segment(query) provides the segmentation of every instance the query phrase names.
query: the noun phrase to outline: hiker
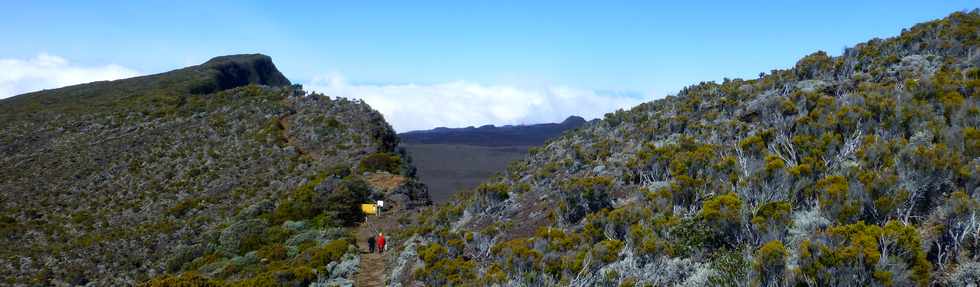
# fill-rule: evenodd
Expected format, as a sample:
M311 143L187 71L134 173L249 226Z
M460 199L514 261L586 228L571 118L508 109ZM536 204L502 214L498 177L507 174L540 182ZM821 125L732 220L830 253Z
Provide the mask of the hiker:
M375 251L375 242L376 244L375 238L374 236L370 236L367 240L367 242L369 249L369 253L374 253Z
M383 233L379 233L378 236L377 242L378 248L378 252L379 254L383 252L385 248L385 239Z

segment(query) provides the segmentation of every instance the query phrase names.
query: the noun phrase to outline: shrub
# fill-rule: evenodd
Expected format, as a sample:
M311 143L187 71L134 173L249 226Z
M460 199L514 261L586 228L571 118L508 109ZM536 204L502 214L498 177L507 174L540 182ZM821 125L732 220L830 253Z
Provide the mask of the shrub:
M416 278L430 286L455 286L472 284L476 277L476 267L475 263L469 260L449 256L448 249L436 243L432 243L422 247L419 251L419 256L425 264L424 268L419 269L413 274Z
M326 196L322 195L316 199L316 204L322 208L322 213L331 216L337 220L338 225L351 226L363 220L364 216L360 209L360 204L366 201L371 190L364 181L359 179L345 179L340 186Z
M487 272L483 276L483 285L493 285L494 283L501 284L505 282L507 275L499 265L495 264L491 264Z
M335 177L341 178L345 178L351 174L351 168L349 165L343 164L338 164L329 168L326 173L327 175L331 175Z
M862 205L860 201L850 194L850 189L846 178L842 176L829 176L817 181L816 186L819 192L818 197L821 209L839 222L853 222L860 214L862 210Z
M624 246L624 244L622 241L613 239L606 239L594 245L592 251L593 257L601 262L605 263L609 263L617 261L620 252Z
M833 66L832 58L823 51L818 51L803 58L796 63L794 71L799 79L807 79L814 78L824 73L830 72Z
M201 199L194 197L190 197L180 201L174 206L168 209L168 214L178 217L182 216L191 210L197 209L202 201Z
M756 232L766 239L776 239L780 237L785 229L791 222L790 214L791 212L791 204L783 201L764 203L758 210L751 220Z
M890 221L884 226L868 225L863 222L852 224L832 227L808 240L804 240L800 245L800 272L812 283L823 286L848 285L905 285L913 282L901 283L897 280L911 279L916 285L924 286L929 284L931 266L922 247L920 238L915 228L896 221Z
M548 162L543 165L536 171L534 175L535 179L542 180L552 175L560 169L560 165L555 162Z
M179 275L169 275L153 279L138 285L141 287L217 287L225 285L221 281L207 278L195 272L186 272Z
M282 199L271 215L272 223L276 224L290 220L296 221L316 216L313 204L314 198L316 195L313 189L316 183L311 182L295 190L283 200Z
M282 260L287 258L287 251L284 245L276 243L278 244L273 244L264 246L258 250L257 254L260 258L267 259L272 261Z
M947 282L943 282L951 286L967 286L976 285L977 282L980 282L980 263L973 261L965 262L959 265L950 275Z
M736 243L731 240L736 235L742 222L740 213L742 205L742 200L734 193L719 195L705 201L702 208L700 216L713 230L717 243L725 244L733 246Z
M569 250L578 246L582 239L579 234L572 232L566 233L564 230L555 228L542 227L536 232L536 236L544 239L548 241L549 249L561 252Z
M532 248L533 239L529 238L518 238L495 245L491 250L493 254L504 259L507 267L511 270L528 270L533 268L539 264L543 256L542 253Z
M344 178L333 189L327 192L314 192L314 188L320 181L313 181L297 189L273 211L271 215L273 223L280 223L289 220L304 220L316 218L321 227L336 226L350 226L362 220L364 216L360 209L360 204L366 201L371 190L363 180L354 178Z
M710 268L702 269L706 271L702 276L706 276L702 281L708 281L700 286L742 286L749 285L743 283L748 276L752 266L752 264L740 250L723 249L717 251L710 263Z
M243 254L249 251L256 250L265 243L263 234L266 227L266 222L261 219L249 219L235 222L222 231L219 238L220 246L224 251L230 252L236 254Z
M964 137L965 155L972 158L980 156L980 129L973 127L964 127Z
M310 266L314 267L325 266L329 263L335 261L339 261L347 251L350 244L347 240L337 239L329 242L318 248L307 250L309 256L308 262Z
M484 198L489 199L494 202L504 201L509 198L508 192L510 188L507 184L503 183L484 183L479 185L476 190L478 194Z
M783 169L785 166L785 161L783 161L780 157L773 155L768 155L765 159L766 162L765 169L767 173L771 173L778 170Z
M6 215L0 215L0 237L13 236L19 228L19 225L16 219L10 216Z
M384 152L385 153L375 153L367 156L362 159L358 167L358 171L362 173L367 172L385 171L390 173L397 174L400 169L401 158L397 154Z
M778 286L782 285L783 272L785 268L785 259L787 252L783 243L778 240L772 240L760 247L755 256L755 261L753 266L758 275L757 279L760 286Z
M298 266L293 268L274 270L261 273L247 279L232 283L228 286L237 287L255 287L294 286L308 286L316 279L316 275L311 268L304 266Z
M424 263L428 264L432 264L441 259L446 257L448 253L448 249L436 243L426 245L419 250L419 257Z
M568 209L563 216L570 222L576 222L589 212L593 212L610 207L609 193L614 184L610 177L600 176L590 177L574 178L563 183L561 188L562 192L563 205Z

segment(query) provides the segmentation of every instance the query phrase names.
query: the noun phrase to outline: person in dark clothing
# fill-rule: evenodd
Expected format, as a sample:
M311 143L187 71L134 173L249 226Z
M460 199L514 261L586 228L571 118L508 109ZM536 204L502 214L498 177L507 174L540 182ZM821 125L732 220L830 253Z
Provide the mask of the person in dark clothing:
M375 245L376 241L374 236L372 236L367 239L367 243L369 248L369 253L374 253L375 251Z

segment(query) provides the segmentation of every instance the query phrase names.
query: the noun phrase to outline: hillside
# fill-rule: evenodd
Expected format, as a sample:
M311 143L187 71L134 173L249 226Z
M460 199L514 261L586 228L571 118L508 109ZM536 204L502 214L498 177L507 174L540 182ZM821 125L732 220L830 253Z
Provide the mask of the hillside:
M401 145L412 157L419 179L425 182L429 189L429 193L435 203L447 202L455 192L476 188L480 183L490 179L495 175L505 170L509 163L523 158L531 147L541 145L565 132L579 127L586 123L582 117L571 116L560 123L551 123L528 125L510 125L498 127L491 125L461 128L438 128L430 130L400 133Z
M512 164L504 175L414 218L400 237L414 237L387 258L392 267L388 284L566 286L974 286L980 276L980 223L976 220L980 202L980 106L980 13L976 10L909 27L896 37L863 42L834 57L819 51L800 59L793 68L762 73L758 79L731 79L688 86L676 95L610 114L532 150L528 157Z
M397 136L381 115L362 102L307 93L287 80L265 55L235 55L215 58L203 64L161 74L107 82L98 82L26 94L0 101L0 279L1 285L72 285L121 286L141 283L166 286L179 283L308 285L314 282L352 283L358 256L348 229L364 219L357 204L387 198L398 210L429 204L425 186L411 178L409 160L396 152Z

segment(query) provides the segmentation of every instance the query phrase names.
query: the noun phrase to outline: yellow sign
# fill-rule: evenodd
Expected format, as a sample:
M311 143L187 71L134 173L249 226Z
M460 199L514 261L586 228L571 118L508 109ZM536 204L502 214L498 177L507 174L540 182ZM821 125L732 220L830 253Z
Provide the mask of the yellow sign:
M375 215L377 212L377 208L376 204L361 204L361 208L362 212L368 215Z

